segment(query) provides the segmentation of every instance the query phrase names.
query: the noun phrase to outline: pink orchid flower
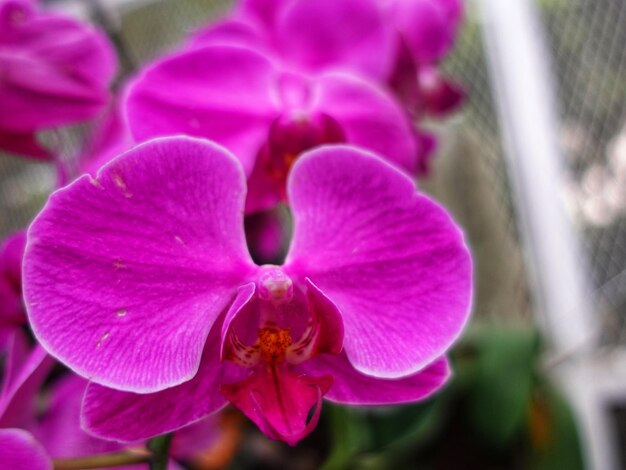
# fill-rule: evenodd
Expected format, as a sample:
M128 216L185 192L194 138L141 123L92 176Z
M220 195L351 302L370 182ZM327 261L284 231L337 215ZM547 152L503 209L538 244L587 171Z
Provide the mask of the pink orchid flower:
M307 0L242 0L228 17L197 32L189 43L191 47L220 44L239 45L271 54L286 67L310 73L318 73L334 69L347 70L375 81L384 82L392 71L395 48L395 32L386 20L381 6L377 0L318 0L314 2Z
M465 92L462 86L453 80L444 76L438 69L438 63L446 57L453 47L463 15L463 0L379 0L384 6L387 17L398 33L394 68L389 81L390 86L412 114L418 117L426 113L434 117L443 117L457 109L465 101Z
M49 150L41 146L35 138L38 131L81 121L92 117L101 110L108 99L107 87L115 71L116 64L113 49L104 35L87 24L61 14L40 11L34 2L26 0L0 0L0 101L3 110L0 114L0 148L26 156L41 159L52 158Z
M397 88L399 80L412 82L413 91L427 103L420 103L435 115L441 115L450 110L452 103L459 104L464 95L459 85L436 72L436 65L448 55L454 44L463 15L463 0L320 0L313 2L306 0L241 0L233 12L226 18L199 31L190 42L191 47L221 44L239 45L273 55L288 67L314 72L336 69L343 69L382 83L389 83L408 106L406 90Z
M5 468L15 470L53 470L52 462L45 450L37 440L28 431L17 428L0 429L0 464Z
M43 411L37 406L36 398L55 363L40 346L31 347L23 331L15 331L8 342L6 349L6 359L0 395L0 442L4 443L0 453L0 468L25 469L52 468L51 459L79 457L122 450L127 446L117 442L100 439L87 433L81 427L79 410L88 381L72 373L66 374L55 382L48 393L47 405ZM186 459L213 445L219 435L217 421L211 416L180 430L173 437L170 448L170 454L173 459ZM122 470L142 470L145 464L119 466ZM178 470L179 466L172 460L168 468Z
M0 348L3 348L15 330L26 324L26 319L24 307L22 301L22 284L21 279L22 259L26 242L26 231L19 231L6 238L0 246Z
M320 0L313 2L306 0L242 0L228 17L199 31L190 42L191 48L212 45L234 45L256 50L272 57L286 68L316 73L341 70L364 77L385 87L395 94L412 119L418 120L427 115L441 119L459 108L465 100L465 92L462 86L439 71L438 63L451 51L463 13L462 0ZM435 139L421 129L416 129L417 151L417 174L428 173L428 165L434 146L427 144Z
M248 213L269 209L286 198L286 180L290 168L302 152L322 144L346 142L383 154L387 160L409 172L417 171L419 157L417 143L410 121L393 97L375 85L353 75L331 72L312 76L284 70L268 57L254 50L231 46L208 46L179 53L154 63L130 86L126 105L129 125L134 136L139 141L178 133L211 139L229 148L240 160L250 183L246 209Z
M305 153L294 165L288 179L287 190L295 222L293 239L284 265L256 266L246 248L243 221L246 177L238 160L225 148L210 142L184 137L157 139L140 145L105 165L94 178L86 175L54 193L29 230L24 265L24 296L33 331L45 349L79 374L91 380L83 405L84 426L91 432L103 437L132 441L175 430L218 410L231 400L269 436L294 444L313 429L319 416L322 396L339 403L370 404L402 403L422 399L441 387L450 374L444 355L467 321L471 302L471 260L460 231L445 210L420 193L408 177L373 154L348 146L327 146Z

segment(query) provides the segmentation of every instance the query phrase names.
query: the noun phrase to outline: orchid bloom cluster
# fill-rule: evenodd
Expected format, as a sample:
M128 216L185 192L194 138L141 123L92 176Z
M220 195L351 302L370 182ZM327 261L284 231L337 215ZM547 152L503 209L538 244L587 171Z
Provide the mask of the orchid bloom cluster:
M0 339L7 356L0 407L0 458L18 468L50 468L50 458L140 448L147 439L175 431L172 459L183 459L209 445L216 428L214 414L230 402L269 437L295 445L317 426L324 399L346 405L385 405L420 401L440 389L451 375L446 354L467 323L471 305L472 260L460 230L445 209L417 189L413 177L426 172L435 139L419 127L425 117L443 117L463 101L463 89L440 72L438 65L452 47L463 9L460 0L241 0L226 17L192 34L182 47L139 70L112 101L107 91L115 66L111 50L102 33L73 19L45 12L28 0L0 0L0 103L13 111L0 117L0 148L30 157L56 159L58 155L37 141L37 132L92 118L93 135L78 158L74 180L55 191L28 230L7 240L0 254ZM286 255L280 256L287 220L273 217L278 207L287 208L294 223ZM45 414L35 415L35 397L43 387L50 396ZM59 380L49 376L56 360L68 369ZM185 434L205 436L190 451ZM29 346L27 323L37 344ZM19 467L28 454L31 466Z

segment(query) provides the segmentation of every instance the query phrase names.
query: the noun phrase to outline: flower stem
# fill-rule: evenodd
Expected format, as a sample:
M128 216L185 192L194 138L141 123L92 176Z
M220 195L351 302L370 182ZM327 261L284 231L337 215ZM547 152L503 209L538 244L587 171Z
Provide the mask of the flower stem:
M54 459L53 466L54 470L78 470L93 469L97 468L121 466L140 463L145 463L149 462L151 458L151 454L142 449L135 449L118 452L94 455L86 457L72 458L64 458Z
M165 435L158 436L152 439L148 443L148 449L152 451L153 455L149 462L149 466L150 470L167 470L169 448L172 437L172 434L163 434Z

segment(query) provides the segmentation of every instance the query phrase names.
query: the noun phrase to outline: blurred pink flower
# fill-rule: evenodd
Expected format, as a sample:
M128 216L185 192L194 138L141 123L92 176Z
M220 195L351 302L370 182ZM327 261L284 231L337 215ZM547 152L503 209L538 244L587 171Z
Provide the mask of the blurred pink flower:
M6 238L0 246L0 348L4 347L5 343L13 332L21 326L26 324L26 319L24 307L22 301L22 277L21 273L22 261L26 240L26 231L19 231Z
M108 99L107 87L115 71L116 62L112 48L105 36L89 25L60 14L40 11L34 2L26 0L0 0L0 101L3 111L0 115L0 148L26 156L41 159L51 158L50 152L36 141L36 135L38 131L81 121L92 117L101 110Z
M130 86L126 105L129 125L135 138L140 141L155 137L178 134L209 138L227 147L240 159L250 184L246 208L247 213L269 209L285 198L285 183L289 169L302 152L322 144L345 142L378 152L391 162L409 172L414 172L418 166L418 148L410 121L393 97L377 86L354 75L332 72L326 72L312 76L286 71L266 56L254 50L231 46L208 46L179 53L159 61L146 69Z
M40 345L31 347L24 332L15 330L6 345L6 359L0 395L0 441L5 443L0 452L0 463L3 468L20 469L51 468L50 459L80 457L123 450L127 444L96 438L81 429L80 410L83 396L89 381L72 373L68 373L55 381L50 388L43 411L38 407L37 396L42 393L41 388L55 363ZM211 447L219 435L218 425L214 417L208 417L177 432L173 437L170 454L173 459L185 459L195 455L198 451ZM128 470L142 470L145 464L116 467ZM173 460L168 467L173 470L179 468Z

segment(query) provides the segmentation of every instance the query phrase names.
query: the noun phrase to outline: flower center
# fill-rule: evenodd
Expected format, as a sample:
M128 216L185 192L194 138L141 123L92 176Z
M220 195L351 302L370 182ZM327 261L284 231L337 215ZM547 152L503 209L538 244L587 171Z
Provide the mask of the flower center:
M258 342L262 359L269 363L284 362L287 349L293 344L289 328L282 329L270 326L270 327L261 328L258 332L259 337Z
M270 128L267 144L260 157L262 166L266 176L276 186L281 197L285 198L285 187L286 179L290 169L300 154L305 151L324 144L341 143L346 141L345 135L339 123L329 115L322 113L311 114L301 111L283 114L273 122Z

